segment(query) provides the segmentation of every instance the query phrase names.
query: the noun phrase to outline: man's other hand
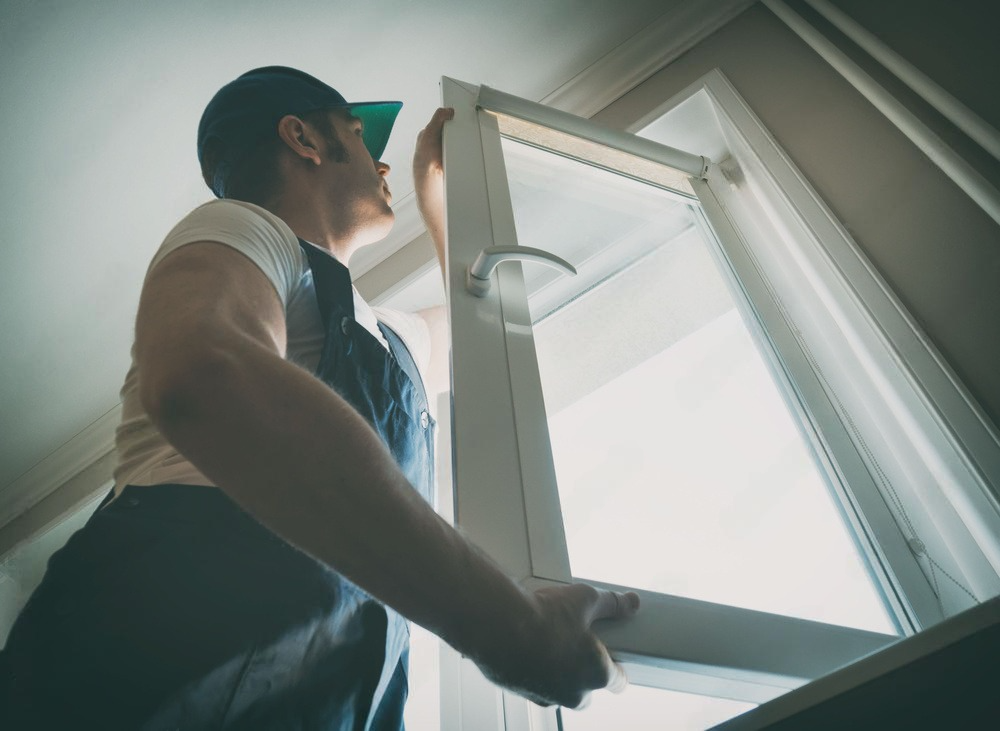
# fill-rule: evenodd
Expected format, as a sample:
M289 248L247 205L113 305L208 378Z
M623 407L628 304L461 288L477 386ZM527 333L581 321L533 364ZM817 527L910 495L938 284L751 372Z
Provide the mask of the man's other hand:
M596 589L584 583L536 590L532 596L535 609L534 622L522 632L518 640L509 644L504 660L494 666L485 657L479 661L480 667L492 680L521 694L541 705L559 705L576 709L584 703L592 690L606 688L616 692L622 691L627 684L623 669L612 660L607 649L592 630L593 621L608 619L625 619L634 615L639 608L639 596L633 592L623 593Z
M418 133L413 160L413 173L418 196L421 194L421 184L443 176L442 134L444 123L454 118L454 109L448 107L437 109L425 128Z
M413 171L415 192L420 213L434 242L443 272L444 250L444 189L442 136L445 122L454 118L454 110L450 108L439 108L434 114L428 124L417 136L413 162Z

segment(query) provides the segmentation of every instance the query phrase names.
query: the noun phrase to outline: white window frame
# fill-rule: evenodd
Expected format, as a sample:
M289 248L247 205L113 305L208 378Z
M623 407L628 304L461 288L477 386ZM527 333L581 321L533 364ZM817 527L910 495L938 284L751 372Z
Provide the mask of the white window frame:
M721 73L715 70L675 98L656 105L630 128L632 132L686 104L713 115L729 156L690 180L720 245L720 266L753 303L746 314L763 324L761 334L781 355L770 363L792 409L821 436L810 439L819 460L850 487L836 494L855 535L878 538L862 545L901 633L907 636L940 620L946 612L922 562L922 536L932 531L937 559L955 561L965 571L957 577L981 600L1000 592L1000 437L969 394L844 229ZM484 247L517 244L495 112L526 119L672 166L690 162L685 153L501 93L444 78L443 103L456 109L455 122L445 126L445 159L448 242L447 287L452 330L453 432L457 524L512 576L529 588L572 582L520 264L506 264L495 270L493 290L480 299L465 291L466 270ZM600 635L636 683L761 703L895 641L896 637L640 590L644 608L634 620L599 629ZM880 421L859 426L817 365L797 318L805 311L778 288L776 263L788 260L809 274L815 297L833 316L859 357L879 357L864 373L889 402ZM877 474L884 471L870 451L894 457L892 444L868 446L863 429L901 423L899 434L932 451L938 489L908 485L904 506L933 518L921 535L907 535ZM479 723L492 717L508 729L550 727L554 718L508 695L478 689ZM475 669L465 665L462 689L475 687Z
M817 446L850 488L837 495L857 534L874 536L869 558L884 568L883 589L907 635L957 613L954 605L945 607L939 594L968 595L980 603L1000 591L1000 434L861 250L722 74L715 70L702 83L730 143L732 157L721 168L721 180L695 183L706 211L743 283L754 304L792 379L803 417L817 423L823 443ZM831 358L814 355L835 340L852 367L830 369ZM945 564L957 580L950 585L934 587ZM646 118L661 116L655 109Z

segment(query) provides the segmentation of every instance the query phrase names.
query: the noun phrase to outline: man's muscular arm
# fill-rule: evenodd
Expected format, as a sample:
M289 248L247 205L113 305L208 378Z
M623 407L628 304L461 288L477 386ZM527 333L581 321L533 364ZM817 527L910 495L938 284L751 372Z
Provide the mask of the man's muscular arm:
M477 662L496 681L541 702L576 706L588 689L604 686L613 672L606 653L589 628L592 620L630 614L633 598L583 587L527 595L440 517L414 491L368 424L338 395L306 371L284 359L286 333L283 308L272 285L248 258L224 245L206 242L187 245L170 254L151 271L142 293L136 327L136 355L142 404L166 438L231 498L285 540L327 564L403 614L431 630Z

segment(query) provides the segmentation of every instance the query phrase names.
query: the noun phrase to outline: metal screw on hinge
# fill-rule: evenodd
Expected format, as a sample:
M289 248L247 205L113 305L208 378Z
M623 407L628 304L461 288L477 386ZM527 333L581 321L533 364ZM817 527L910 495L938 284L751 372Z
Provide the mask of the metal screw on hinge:
M908 540L908 544L911 551L915 556L922 556L926 554L926 545L918 538L912 538Z

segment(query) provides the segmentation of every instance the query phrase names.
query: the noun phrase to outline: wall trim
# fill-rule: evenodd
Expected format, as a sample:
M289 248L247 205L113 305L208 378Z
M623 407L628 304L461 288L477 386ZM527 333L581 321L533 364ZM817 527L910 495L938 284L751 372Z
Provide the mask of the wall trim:
M1000 225L1000 191L901 102L853 61L828 38L780 0L761 0L765 6L862 95L869 102L893 124L995 222Z
M114 448L115 430L120 420L121 404L117 404L57 449L20 476L0 490L0 530L16 519L24 515L112 452ZM95 491L111 477L102 474L98 485L94 485Z
M646 28L630 38L542 99L540 103L584 117L590 118L660 70L754 4L757 0L720 0L710 3L688 0L676 5Z
M113 471L116 461L114 452L108 452L83 469L34 505L27 511L0 527L0 560L23 544L47 532L77 512L90 506L92 510L96 508L97 500L107 494L113 484Z
M827 0L804 0L808 5L904 83L919 96L995 158L1000 160L1000 132L994 127L883 42L875 35Z

